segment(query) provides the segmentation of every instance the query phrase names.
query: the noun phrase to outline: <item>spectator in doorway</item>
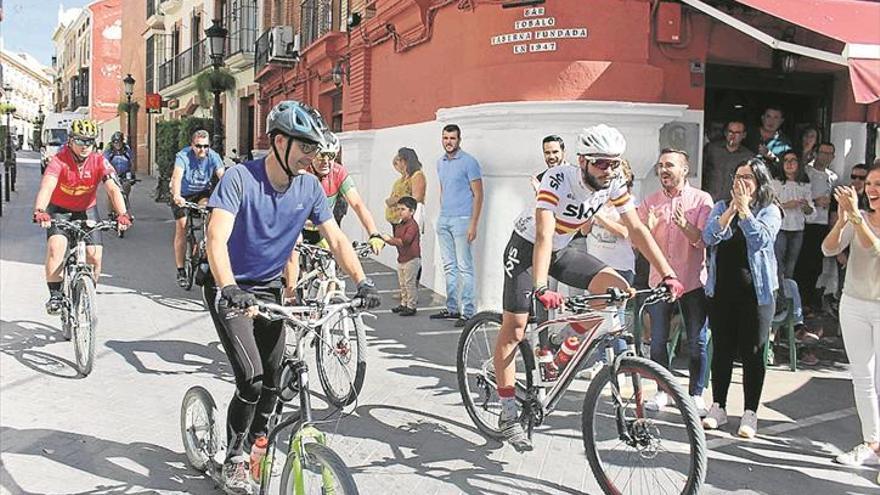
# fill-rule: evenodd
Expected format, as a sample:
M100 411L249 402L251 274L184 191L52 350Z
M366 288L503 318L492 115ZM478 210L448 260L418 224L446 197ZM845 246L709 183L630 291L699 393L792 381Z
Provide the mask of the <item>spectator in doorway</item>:
M746 135L746 125L740 120L731 120L725 125L724 139L709 143L704 150L704 160L702 189L710 194L714 201L730 199L730 192L732 185L732 175L736 165L754 156L754 152L742 145Z
M392 161L393 168L401 175L393 184L389 197L385 199L386 209L385 216L387 221L393 225L397 224L401 220L398 215L400 198L411 197L423 208L425 200L426 186L426 181L421 162L413 148L401 147Z
M398 248L398 277L401 294L401 304L397 307L391 311L402 316L412 316L416 314L416 310L418 291L418 274L421 267L420 236L419 227L413 217L419 203L412 197L406 196L399 199L396 206L398 222L393 225L394 236L384 235L385 242Z
M556 135L549 135L544 138L542 142L542 149L546 168L532 177L530 179L533 190L536 193L545 173L550 169L558 165L566 163L565 156L565 146L562 138Z
M450 124L442 129L442 144L445 153L437 162L438 173L441 189L441 210L437 225L438 237L446 281L446 308L430 317L434 319L456 319L455 326L462 327L475 312L475 275L472 248L472 243L476 240L483 200L483 189L480 166L475 158L461 149L461 131L458 125Z
M690 185L687 179L689 168L689 158L686 152L676 149L663 149L654 168L660 177L661 190L645 198L638 210L640 216L651 231L652 235L684 286L684 293L676 303L663 302L649 306L647 310L651 317L651 359L665 367L669 366L667 343L673 310L676 306L680 308L687 333L689 348L689 392L702 416L706 415L706 407L702 397L707 363L705 322L706 318L706 298L704 286L707 276L705 250L702 234L713 205L711 195ZM668 403L668 395L660 390L645 406L649 410L660 410ZM649 280L650 286L658 286L662 281L662 275L652 268Z
M784 114L781 107L771 105L766 108L761 117L761 125L757 130L749 133L746 140L746 146L750 149L754 150L763 157L771 172L775 175L779 165L778 161L784 151L792 148L790 140L784 135L780 129L784 122Z
M801 134L800 145L801 146L800 155L801 163L805 166L809 165L812 166L818 151L818 144L821 143L819 130L814 126L810 125L803 130Z
M728 422L726 407L734 359L739 355L743 368L744 411L737 434L745 438L753 438L757 431L757 410L760 402L766 370L763 349L769 336L774 306L774 293L778 284L774 244L781 222L781 211L770 183L770 173L762 158L755 157L741 164L736 170L731 200L716 202L702 235L703 241L709 247L708 276L706 287L709 320L713 335L712 390L714 402L702 423L705 429L717 429Z
M823 253L831 257L849 245L848 272L840 305L840 324L845 347L850 363L856 407L861 424L863 441L849 452L837 456L836 462L850 466L880 463L880 405L878 401L878 389L880 385L877 372L880 359L880 286L877 282L877 275L880 271L880 164L875 163L868 171L865 188L869 203L870 211L861 211L858 207L857 193L853 187L842 186L836 189L835 196L838 201L838 211L837 220L822 244Z
M820 244L829 231L829 215L832 191L838 180L837 174L827 167L834 158L835 146L827 141L819 145L816 159L812 167L805 167L809 177L815 211L805 219L803 244L795 269L795 278L798 283L806 313L822 311L823 293L817 286L826 287L826 283L819 284L820 275L826 270ZM835 270L833 262L831 262L828 269Z
M778 266L779 288L785 288L784 279L793 279L795 266L800 253L803 241L806 216L812 214L814 209L810 184L810 180L804 167L799 160L797 153L793 150L788 150L782 154L782 172L778 178L773 179L771 183L778 199L781 204L784 214L780 230L775 242L775 250ZM777 313L781 308L782 304L777 300ZM791 294L785 294L787 298L791 298Z

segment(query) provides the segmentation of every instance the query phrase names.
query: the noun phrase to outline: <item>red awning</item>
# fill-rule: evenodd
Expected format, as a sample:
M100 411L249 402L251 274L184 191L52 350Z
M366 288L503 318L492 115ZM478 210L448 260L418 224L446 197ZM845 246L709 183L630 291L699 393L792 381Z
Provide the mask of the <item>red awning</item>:
M740 3L778 18L830 38L843 42L846 46L842 54L845 58L850 72L850 77L856 102L866 104L880 100L880 2L861 0L736 0Z

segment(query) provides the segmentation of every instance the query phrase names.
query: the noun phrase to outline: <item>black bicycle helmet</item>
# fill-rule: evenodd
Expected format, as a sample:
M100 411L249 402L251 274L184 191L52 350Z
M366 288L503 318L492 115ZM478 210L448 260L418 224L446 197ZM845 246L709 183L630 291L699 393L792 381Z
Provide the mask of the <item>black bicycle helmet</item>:
M332 134L318 111L309 105L294 100L287 100L278 103L269 113L267 117L266 130L271 139L272 150L276 159L290 179L295 175L286 161L294 139L318 145L323 148L327 142L327 136ZM289 137L286 150L283 156L277 149L273 138L279 133Z
M111 138L111 142L114 143L120 143L124 142L124 136L122 132L121 131L118 131L114 132Z

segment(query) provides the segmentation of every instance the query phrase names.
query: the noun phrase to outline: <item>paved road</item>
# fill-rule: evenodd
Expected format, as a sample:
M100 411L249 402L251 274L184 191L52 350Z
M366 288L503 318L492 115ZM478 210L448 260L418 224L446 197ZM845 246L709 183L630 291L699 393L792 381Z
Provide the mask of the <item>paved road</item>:
M151 180L138 186L133 201L138 223L125 239L108 238L105 270L98 296L100 324L96 367L87 379L74 378L72 345L59 339L58 320L44 314L42 307L47 294L43 279L44 233L30 223L32 201L39 178L34 155L22 154L19 191L6 206L0 226L0 298L0 494L92 494L217 493L211 484L186 466L178 428L178 406L187 387L205 385L223 405L233 391L230 370L213 329L195 294L175 287L170 249L172 228L167 207L153 203L147 195ZM479 436L460 405L454 374L454 352L459 330L427 319L428 310L409 320L382 311L369 334L367 383L355 411L341 422L325 425L333 445L353 468L363 494L600 494L586 466L577 415L583 394L575 390L536 437L536 450L526 456ZM747 443L722 432L709 434L710 460L706 493L827 494L878 493L875 470L845 470L831 463L830 458L859 439L850 384L842 367L794 372L775 370L768 375L758 439ZM397 279L389 268L370 262L367 267L384 292L383 308L396 304L391 294ZM737 374L730 406L736 424L741 407ZM425 290L421 304L435 307L440 300Z

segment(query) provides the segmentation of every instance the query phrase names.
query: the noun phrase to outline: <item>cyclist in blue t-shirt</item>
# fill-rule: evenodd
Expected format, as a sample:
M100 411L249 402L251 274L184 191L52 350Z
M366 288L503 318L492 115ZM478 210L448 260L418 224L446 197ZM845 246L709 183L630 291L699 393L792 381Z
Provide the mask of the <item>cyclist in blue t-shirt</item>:
M115 131L111 138L111 146L104 152L104 156L116 171L116 175L120 178L134 178L133 172L131 167L133 162L131 146L124 142L124 137L121 131Z
M213 279L204 284L204 298L235 376L236 390L227 411L228 449L222 471L226 490L242 493L249 489L248 468L248 449L257 437L268 433L267 424L277 401L276 373L283 358L285 342L283 322L254 319L259 301L281 303L285 277L288 272L290 254L308 218L317 227L342 268L357 284L357 297L363 299L367 309L378 306L380 299L371 281L367 278L349 241L333 218L321 186L315 177L304 172L311 164L317 150L331 135L317 111L306 105L293 101L282 101L267 115L267 127L273 152L263 158L232 167L219 183L207 204L211 211L207 235L207 253Z
M193 133L190 146L186 146L176 154L170 185L172 197L171 207L175 223L175 232L173 244L177 274L177 284L186 288L187 280L184 268L185 235L187 210L181 206L186 202L205 204L211 193L212 180L215 176L219 180L223 175L225 169L220 155L214 151L210 149L210 134L204 130L198 130Z

